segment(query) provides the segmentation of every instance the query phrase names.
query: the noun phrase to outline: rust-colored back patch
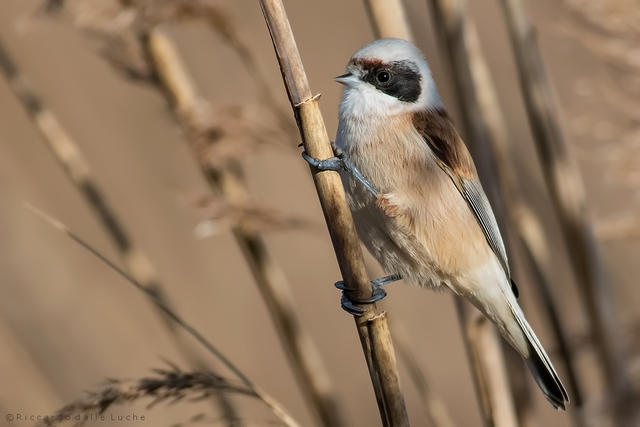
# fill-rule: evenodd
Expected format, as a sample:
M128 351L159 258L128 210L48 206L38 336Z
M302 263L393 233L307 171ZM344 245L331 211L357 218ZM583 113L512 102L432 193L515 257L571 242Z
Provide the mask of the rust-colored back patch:
M414 126L423 137L437 157L457 175L466 179L473 179L476 175L476 170L471 156L466 146L454 126L447 113L444 109L434 109L413 113L412 121Z

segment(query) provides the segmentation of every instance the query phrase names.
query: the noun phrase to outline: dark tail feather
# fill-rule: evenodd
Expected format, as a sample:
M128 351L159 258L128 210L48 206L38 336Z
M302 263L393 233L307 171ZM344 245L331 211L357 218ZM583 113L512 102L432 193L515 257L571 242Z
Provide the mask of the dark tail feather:
M526 361L527 365L533 376L536 382L549 402L557 409L565 410L569 399L566 391L553 368L553 366L549 369L539 354L532 349L532 356Z
M512 312L528 341L530 350L530 357L525 361L536 382L549 402L557 409L565 410L569 399L567 392L544 349L518 306L511 305Z

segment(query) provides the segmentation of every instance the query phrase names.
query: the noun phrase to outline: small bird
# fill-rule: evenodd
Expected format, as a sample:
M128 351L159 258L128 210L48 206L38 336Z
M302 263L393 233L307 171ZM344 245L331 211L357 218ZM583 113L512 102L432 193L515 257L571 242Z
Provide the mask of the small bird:
M526 319L517 301L517 290L511 278L506 251L495 217L479 180L473 160L444 108L428 65L418 48L408 41L397 39L381 39L364 46L352 56L346 68L347 73L334 79L345 86L339 112L339 124L334 148L337 156L326 160L313 159L303 152L303 156L316 169L340 171L359 237L389 275L374 282L374 297L367 301L349 301L343 293L342 306L356 316L362 312L355 304L369 303L387 295L378 285L401 278L427 288L445 287L468 299L495 324L504 338L525 360L542 392L554 407L564 409L570 399L544 349Z

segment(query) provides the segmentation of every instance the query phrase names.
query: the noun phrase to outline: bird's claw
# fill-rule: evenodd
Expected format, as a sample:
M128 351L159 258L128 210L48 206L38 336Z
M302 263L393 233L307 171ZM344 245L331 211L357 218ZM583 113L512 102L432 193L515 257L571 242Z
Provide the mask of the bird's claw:
M319 159L309 156L304 150L301 154L305 161L315 168L321 171L328 171L326 170L337 171L345 169L344 163L342 159L336 156L326 159Z
M349 313L354 316L360 317L366 312L366 308L361 307L361 305L371 304L381 300L386 297L387 293L381 286L400 279L400 275L396 274L387 276L371 281L372 289L372 293L371 297L363 299L355 299L353 300L347 297L346 292L355 289L346 287L344 281L339 281L335 283L336 288L342 290L341 303L342 308Z
M344 153L342 149L336 145L335 141L331 141L330 143L334 153L335 153L335 156L341 159L344 157Z
M349 172L353 178L360 182L373 196L377 197L379 193L375 186L355 167L344 153L344 152L332 143L335 156L327 159L319 159L309 156L304 150L301 154L305 161L317 170L324 171L339 171L343 170Z

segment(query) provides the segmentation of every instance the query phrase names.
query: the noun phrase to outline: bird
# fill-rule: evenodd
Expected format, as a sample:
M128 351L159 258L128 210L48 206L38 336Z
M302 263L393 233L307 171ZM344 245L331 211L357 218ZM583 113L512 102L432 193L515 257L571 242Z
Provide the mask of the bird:
M413 43L400 39L380 39L365 45L353 54L346 67L346 73L334 79L345 87L339 109L339 123L334 145L335 156L328 159L315 159L303 152L304 159L318 170L336 170L340 173L359 238L388 275L373 282L373 297L365 301L350 301L343 292L342 307L357 316L364 311L359 305L373 302L387 295L379 285L400 279L431 289L446 288L467 299L495 324L502 336L522 357L547 400L557 409L565 409L569 401L569 396L547 354L525 317L517 301L517 289L512 279L506 250L495 216L481 184L471 155L443 105L426 59ZM336 286L346 288L341 281Z

